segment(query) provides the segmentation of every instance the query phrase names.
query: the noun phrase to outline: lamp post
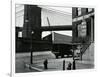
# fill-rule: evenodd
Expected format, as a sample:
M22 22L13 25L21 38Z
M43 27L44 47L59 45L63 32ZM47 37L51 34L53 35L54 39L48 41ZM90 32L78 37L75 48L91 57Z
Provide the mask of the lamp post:
M33 43L32 45L33 41L33 36L34 32L32 30L31 35L31 48L30 49L31 53L30 56L31 54L30 63L33 64Z

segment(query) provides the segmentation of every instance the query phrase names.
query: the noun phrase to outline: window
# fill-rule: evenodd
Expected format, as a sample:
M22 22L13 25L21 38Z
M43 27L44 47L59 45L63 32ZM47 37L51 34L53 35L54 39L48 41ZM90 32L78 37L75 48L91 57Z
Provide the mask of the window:
M15 15L16 17L16 24L14 24L18 27L23 27L24 21L23 23L24 19L24 5L16 5Z
M88 12L91 12L92 10L92 8L88 8Z
M22 37L22 32L18 32L18 37Z
M42 38L43 38L51 34L51 32L49 31L45 31L43 32L42 33Z

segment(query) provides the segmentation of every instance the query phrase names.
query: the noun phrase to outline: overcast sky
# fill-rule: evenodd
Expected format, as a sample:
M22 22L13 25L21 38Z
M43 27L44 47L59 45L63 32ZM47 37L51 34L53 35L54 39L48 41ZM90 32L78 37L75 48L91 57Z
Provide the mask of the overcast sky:
M61 7L47 6L40 6L38 7L44 8L49 10L53 10L54 11L62 14L63 16L63 14L66 15L72 15L72 8L66 7ZM23 18L24 12L23 14L24 10L21 9L23 9L25 8L23 7L24 5L16 5L16 26L22 27L23 25L23 20L24 16ZM72 31L53 31L60 34L62 34L72 36ZM50 34L49 30L48 32L42 32L42 37L46 36L46 35ZM21 10L22 10L23 11L19 11ZM64 17L66 18L66 16ZM70 22L72 22L71 20ZM71 23L70 25L72 25ZM59 17L58 16L58 18L59 18ZM71 18L71 17L70 16L70 18ZM65 19L65 20L66 20L67 19ZM47 21L46 20L46 22L47 22ZM51 24L52 24L52 23L51 22Z
M50 10L60 13L63 15L64 14L66 16L66 18L68 18L67 20L65 19L66 23L69 23L70 22L71 24L68 25L72 25L72 20L70 20L70 19L72 19L72 8L69 7L39 6L44 9L47 9ZM53 32L56 32L56 33L63 34L63 35L69 35L69 36L72 36L72 31L53 31ZM50 34L50 31L42 32L42 37L44 37ZM63 22L61 20L63 20L63 19L60 19L61 23ZM59 21L59 17L57 17ZM65 17L63 17L64 19ZM68 17L70 17L69 19ZM54 20L56 20L55 18ZM70 20L69 22L68 20ZM47 21L45 21L46 23ZM69 15L69 16L66 15ZM49 11L48 11L49 12ZM45 19L44 19L45 20ZM50 21L51 22L51 21ZM68 21L68 22L67 22Z

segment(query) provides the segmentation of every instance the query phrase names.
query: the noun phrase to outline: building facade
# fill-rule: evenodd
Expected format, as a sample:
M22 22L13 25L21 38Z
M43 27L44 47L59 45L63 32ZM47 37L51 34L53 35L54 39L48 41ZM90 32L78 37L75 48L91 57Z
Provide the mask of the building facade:
M73 23L72 21L73 27L73 42L86 43L89 41L94 42L94 9L92 8L81 8L73 7L72 10L72 15Z

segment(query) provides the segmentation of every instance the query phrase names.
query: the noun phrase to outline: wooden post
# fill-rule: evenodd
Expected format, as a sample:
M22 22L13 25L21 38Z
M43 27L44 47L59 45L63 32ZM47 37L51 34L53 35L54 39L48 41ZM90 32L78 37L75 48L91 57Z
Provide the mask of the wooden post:
M30 63L33 64L33 30L31 33L31 46L30 51L31 49L30 59Z
M65 60L63 60L63 70L65 70Z
M73 70L77 69L76 68L75 60L73 60Z
M74 52L74 48L72 44L73 57L73 70L77 69L76 68L75 59Z
M30 63L33 64L33 51L31 51L31 54Z

